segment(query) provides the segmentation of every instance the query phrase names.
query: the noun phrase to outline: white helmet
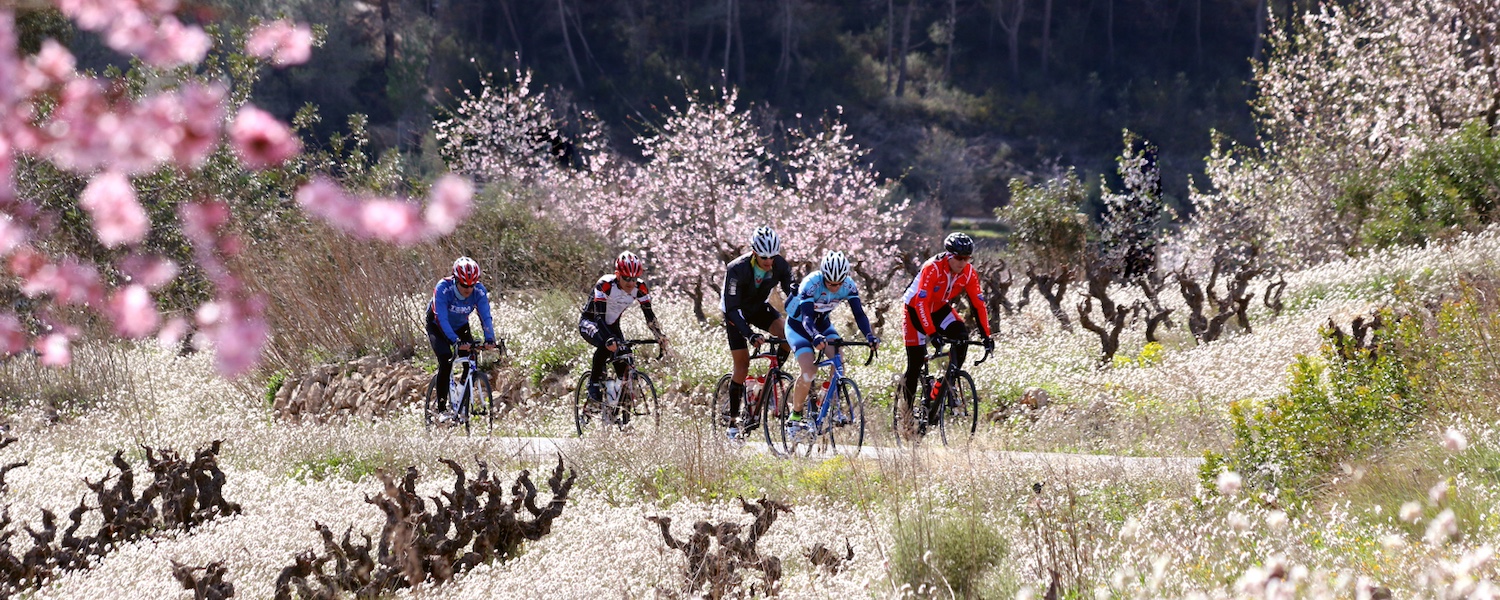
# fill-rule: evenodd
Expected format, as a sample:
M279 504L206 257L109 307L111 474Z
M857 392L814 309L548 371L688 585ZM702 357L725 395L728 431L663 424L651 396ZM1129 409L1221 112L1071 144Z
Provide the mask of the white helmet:
M750 243L752 251L756 256L763 258L768 258L776 256L780 253L780 241L779 237L774 230L767 226L761 226L754 231Z
M830 251L822 260L820 268L824 282L835 284L840 283L845 279L850 267L848 261L843 252L837 251Z

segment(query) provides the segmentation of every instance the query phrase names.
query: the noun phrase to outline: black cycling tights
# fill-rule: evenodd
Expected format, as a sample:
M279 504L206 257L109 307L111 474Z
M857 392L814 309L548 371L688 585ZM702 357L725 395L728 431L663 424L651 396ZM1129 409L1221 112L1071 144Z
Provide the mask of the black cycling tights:
M921 383L920 378L922 364L926 354L926 345L917 345L915 346L906 346L907 361L905 373L903 394L908 409L912 408L912 400ZM938 332L946 338L964 340L968 339L968 328L962 321L956 321ZM967 345L957 344L950 348L950 363L958 368L962 368L966 359Z

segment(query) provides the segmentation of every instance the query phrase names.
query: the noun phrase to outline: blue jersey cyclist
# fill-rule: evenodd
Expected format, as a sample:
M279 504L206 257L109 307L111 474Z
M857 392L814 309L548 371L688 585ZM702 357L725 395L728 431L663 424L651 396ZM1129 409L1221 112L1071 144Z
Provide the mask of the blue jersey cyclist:
M470 314L478 312L484 335L484 347L494 346L495 337L486 287L478 281L482 272L476 261L466 256L457 259L453 264L452 274L438 281L426 312L426 332L438 363L436 392L441 406L448 406L449 386L455 354L454 345L459 352L467 353L476 344L469 326Z
M832 251L821 261L820 270L803 277L797 292L787 301L786 308L789 319L787 338L794 350L802 374L796 381L791 399L791 421L801 421L800 409L805 405L810 386L818 370L814 351L824 351L830 356L839 352L838 348L827 348L827 341L841 338L831 320L831 313L839 304L847 302L857 325L867 341L877 345L880 341L872 332L869 320L862 307L855 281L848 277L849 263L843 252Z

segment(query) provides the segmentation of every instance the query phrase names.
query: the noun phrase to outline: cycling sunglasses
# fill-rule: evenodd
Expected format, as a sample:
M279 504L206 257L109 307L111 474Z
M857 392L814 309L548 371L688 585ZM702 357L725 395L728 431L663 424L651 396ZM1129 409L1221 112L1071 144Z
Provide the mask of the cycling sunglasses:
M637 282L639 279L639 277L620 276L619 279L621 282L630 283Z

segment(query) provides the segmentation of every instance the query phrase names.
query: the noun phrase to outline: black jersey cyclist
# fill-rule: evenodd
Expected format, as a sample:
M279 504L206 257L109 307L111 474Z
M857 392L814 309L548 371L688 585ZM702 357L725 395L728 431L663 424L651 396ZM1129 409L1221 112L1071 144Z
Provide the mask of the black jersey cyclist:
M432 298L426 311L426 332L438 364L436 392L441 406L448 406L449 386L455 354L454 345L461 352L468 352L475 341L469 327L470 314L478 312L483 330L485 346L493 346L496 340L486 288L479 280L482 271L476 261L464 255L454 261L451 275L442 279L435 285Z
M584 306L579 324L579 334L596 349L592 357L590 375L587 392L589 401L596 404L602 401L601 383L604 379L606 363L615 352L629 352L629 348L623 347L624 336L619 321L624 311L634 304L640 305L648 326L659 343L665 343L667 338L661 333L659 324L651 306L651 297L647 286L641 279L644 268L643 262L635 255L627 251L620 254L616 260L614 273L600 277L593 289L590 300ZM625 365L616 363L616 376L625 377Z
M720 416L726 426L733 426L740 413L750 361L748 345L757 345L765 338L751 326L777 337L785 337L785 318L768 301L772 290L779 287L785 298L791 298L794 292L794 281L789 263L780 254L780 238L770 227L760 226L754 232L750 241L751 252L737 258L728 264L721 298L726 334L733 359L733 370L729 391L728 412ZM745 415L744 428L748 429L757 415ZM784 357L790 352L784 343L777 353Z

